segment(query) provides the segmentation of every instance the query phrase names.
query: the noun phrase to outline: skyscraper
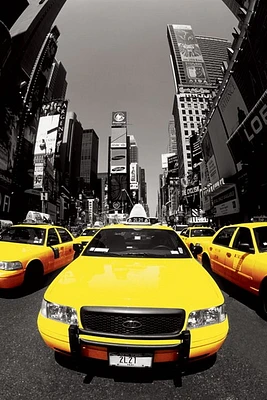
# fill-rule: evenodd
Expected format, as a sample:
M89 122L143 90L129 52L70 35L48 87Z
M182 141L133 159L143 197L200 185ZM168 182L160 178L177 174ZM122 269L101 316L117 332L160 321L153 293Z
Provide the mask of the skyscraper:
M130 163L138 163L138 148L136 140L134 136L135 135L130 135Z
M22 219L29 203L34 204L34 208L38 206L39 197L34 200L33 194L29 192L33 185L32 169L33 165L33 150L40 107L42 103L44 91L50 69L52 65L57 48L57 40L60 34L56 27L51 28L54 21L66 0L58 0L40 1L36 0L15 2L11 0L8 6L4 7L6 12L5 19L10 29L10 33L12 40L11 50L1 71L0 82L0 127L3 134L0 143L1 151L6 154L0 158L10 160L8 168L0 167L0 195L12 198L10 209L0 215L4 218L16 220ZM28 199L24 196L25 204L16 207L22 196L22 193L29 193Z
M51 70L50 75L48 79L45 91L45 101L49 101L53 99L64 99L65 97L66 92L67 88L67 84L66 77L67 73L62 63L55 60L53 63Z
M87 195L92 195L95 190L97 183L98 156L99 143L99 139L94 129L83 129L82 145L80 170L81 178L83 178L85 185L85 191Z
M199 36L195 36L191 26L187 25L167 25L167 34L170 50L170 56L175 88L175 94L173 108L173 112L177 144L178 172L178 176L185 179L185 183L188 177L192 172L192 163L189 138L193 134L197 133L202 122L203 118L205 118L218 85L217 81L222 75L220 68L222 60L227 58L226 48L230 45L227 41L223 39Z
M231 47L231 42L225 39L218 38L205 36L199 36L195 36L201 51L206 67L209 78L211 84L216 86L222 80L223 76L222 68L221 67L223 62L226 62L228 59L227 48Z

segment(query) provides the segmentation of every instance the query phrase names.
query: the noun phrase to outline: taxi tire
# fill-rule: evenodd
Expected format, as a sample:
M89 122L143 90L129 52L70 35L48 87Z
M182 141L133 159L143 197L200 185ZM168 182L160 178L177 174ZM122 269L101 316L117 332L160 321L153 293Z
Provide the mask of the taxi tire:
M37 288L41 285L43 277L43 267L41 263L37 261L35 261L30 263L27 267L24 278L24 285L27 289L30 288Z
M263 319L267 320L267 280L264 280L261 285L259 294L260 308L260 313Z

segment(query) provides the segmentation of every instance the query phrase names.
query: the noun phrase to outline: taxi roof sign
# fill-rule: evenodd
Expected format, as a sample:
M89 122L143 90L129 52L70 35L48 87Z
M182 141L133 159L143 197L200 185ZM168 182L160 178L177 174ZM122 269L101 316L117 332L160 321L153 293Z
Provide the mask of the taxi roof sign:
M130 213L129 217L126 222L128 225L129 223L136 224L150 224L150 220L147 216L146 212L144 208L141 204L135 204L132 209Z

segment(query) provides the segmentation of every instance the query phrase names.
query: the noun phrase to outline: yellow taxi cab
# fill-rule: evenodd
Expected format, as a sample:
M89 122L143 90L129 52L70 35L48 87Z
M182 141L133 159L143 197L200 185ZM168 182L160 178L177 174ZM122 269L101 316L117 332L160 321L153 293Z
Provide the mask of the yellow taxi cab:
M83 230L81 234L74 239L75 241L75 243L80 243L84 245L85 245L89 242L90 242L94 235L98 232L100 228L87 228Z
M255 295L259 296L261 313L267 320L267 222L253 222L249 223L244 223L226 226L217 231L216 235L212 239L202 254L202 263L204 267L213 271L217 274Z
M198 244L203 247L206 242L215 234L215 230L209 227L205 226L204 227L200 226L191 226L193 227L188 227L184 229L180 232L180 235L188 247L189 247L191 251L197 243Z
M226 313L223 295L216 283L205 269L196 261L183 241L171 227L150 224L142 205L135 205L126 223L106 226L101 229L82 251L81 255L60 273L50 285L45 292L37 322L39 331L45 343L57 353L70 356L78 362L85 358L104 360L108 365L118 367L153 367L156 363L173 362L179 368L185 368L189 361L213 357L223 345L228 333L228 318Z
M8 289L24 285L33 286L41 282L42 276L48 273L65 266L71 262L74 258L73 237L68 230L60 226L56 226L49 224L42 224L22 223L24 224L13 225L0 232L0 288Z

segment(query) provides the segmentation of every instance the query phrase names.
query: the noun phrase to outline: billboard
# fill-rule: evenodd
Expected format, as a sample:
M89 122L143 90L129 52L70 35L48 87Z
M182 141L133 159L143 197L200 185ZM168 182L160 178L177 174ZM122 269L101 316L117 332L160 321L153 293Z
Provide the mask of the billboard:
M43 188L44 172L44 163L36 163L34 166L34 179L33 188L36 189L41 189Z
M55 159L58 159L60 154L60 148L63 138L64 128L66 116L68 102L60 100L61 101L54 101L43 105L41 111L41 116L39 122L35 144L34 151L34 163L42 162L46 155L54 168L55 164Z
M114 111L116 112L112 112L112 126L123 126L127 125L127 112L125 111Z
M138 164L136 163L131 163L130 166L130 184L136 184L138 181ZM136 187L135 185L134 187Z
M236 187L235 185L232 185L223 191L219 194L213 197L214 215L216 217L233 214L238 213L240 212L240 208L239 203Z
M178 155L174 155L169 157L168 158L168 177L178 177Z
M196 133L192 133L192 134L189 139L190 144L191 156L193 169L197 167L203 159L201 146L199 137Z
M236 163L238 163L241 161L248 163L254 152L257 158L257 153L261 158L262 150L267 144L267 90L266 90L249 114L246 117L238 128L228 140L227 144Z
M112 127L111 136L111 145L110 143L111 148L115 148L120 147L126 148L127 146L127 134L126 127Z
M117 173L119 174L111 174L110 177L108 188L109 188L108 195L108 200L110 209L115 210L121 211L123 206L123 202L127 201L126 200L126 196L125 193L123 189L127 190L127 174L121 174Z
M213 114L211 119L208 125L208 130L211 141L213 152L216 162L218 173L221 178L225 178L234 175L236 172L236 166L227 145L227 137L224 125L219 112L217 108Z
M210 137L208 130L203 137L201 143L202 153L207 167L209 179L210 179L210 183L214 184L215 183L220 180L219 179L219 174L214 154L212 143Z
M248 111L241 94L235 82L233 77L231 76L223 93L220 101L218 105L219 109L226 131L227 137L231 136L231 135L242 122L245 118L248 113Z
M59 118L59 114L55 115L52 115L40 117L35 145L34 150L34 159L35 163L45 159L45 155L51 162L53 166L54 160L56 148L57 134L58 130Z
M173 25L175 35L178 45L180 56L182 61L187 82L191 84L193 83L200 84L208 84L208 76L205 65L201 50L194 35L192 28L188 25Z
M111 148L110 151L110 170L111 174L118 174L127 173L127 149L121 148Z
M163 153L165 154L161 154L162 168L163 169L169 168L168 167L168 158L175 155L175 153Z

